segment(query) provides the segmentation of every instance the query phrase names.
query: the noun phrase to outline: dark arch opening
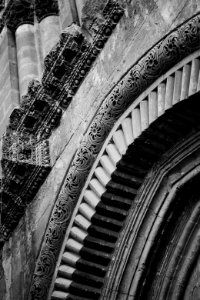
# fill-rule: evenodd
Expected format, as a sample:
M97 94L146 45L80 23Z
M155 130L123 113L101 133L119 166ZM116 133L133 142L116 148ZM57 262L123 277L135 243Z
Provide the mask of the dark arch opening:
M139 189L148 173L153 167L171 147L182 140L186 139L188 135L194 134L199 131L200 125L200 103L198 99L198 93L188 100L180 102L151 124L134 143L130 145L126 153L118 164L116 170L112 175L111 180L106 187L106 192L102 195L100 203L96 206L96 211L91 220L92 225L88 229L88 236L84 239L83 246L79 253L80 258L76 263L76 270L72 275L72 283L69 288L69 299L98 299L101 295L105 282L106 275L116 247L120 233L123 228L130 210L137 206L134 200L138 193ZM145 281L147 277L151 278L153 270L149 267L149 272L140 281L138 289L138 299L146 299L149 288L150 281ZM149 266L150 266L152 260L149 260ZM165 232L169 231L168 226ZM142 289L145 284L145 290Z
M148 254L148 257L146 261L145 268L138 285L136 299L192 299L183 297L187 288L194 269L197 264L199 256L199 248L198 233L200 226L200 216L199 212L200 198L199 186L200 180L200 174L197 174L180 188L171 203L166 213L166 214L153 245ZM189 253L193 243L196 244L191 257ZM186 267L183 265L187 265L187 271L182 270ZM194 299L198 300L199 298Z

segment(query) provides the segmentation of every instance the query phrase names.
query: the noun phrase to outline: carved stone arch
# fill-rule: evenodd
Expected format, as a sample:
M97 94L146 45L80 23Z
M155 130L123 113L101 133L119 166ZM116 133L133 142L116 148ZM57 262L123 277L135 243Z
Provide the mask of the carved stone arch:
M199 132L193 133L171 148L155 166L151 170L145 180L138 194L135 198L124 228L120 235L114 254L114 258L109 268L105 282L104 289L101 295L101 299L182 299L198 299L197 294L199 291L199 283L197 275L199 268L199 220L200 196L199 192L200 168L200 136Z
M129 247L135 251L131 262L136 261L143 254L142 249L146 247L147 251L151 241L147 239L148 235L145 230L152 226L153 222L157 223L161 216L157 217L159 205L154 203L152 209L149 202L144 198L156 192L156 187L152 188L147 180L153 180L154 185L162 185L163 177L179 164L183 155L184 160L190 155L194 157L193 146L195 151L199 150L200 107L197 93L192 95L187 99L176 103L159 116L155 114L158 109L158 90L170 81L171 76L181 70L187 69L184 61L164 76L157 86L151 86L148 94L141 95L140 99L130 107L118 121L111 131L94 165L90 175L80 197L72 218L63 246L56 276L54 288L51 299L72 299L77 297L85 299L116 299L111 292L117 291L124 268L128 264L127 269L134 267L136 263L131 264L127 262L129 255ZM127 298L134 295L125 289L120 294L122 300L127 292ZM131 287L131 270L124 280L124 285L127 286L129 279ZM192 167L196 176L199 157L198 151L198 158ZM144 264L143 260L138 267L140 274ZM161 99L164 104L169 100L168 96ZM196 55L199 55L199 51L189 58L194 61ZM130 232L136 232L134 237L130 237ZM175 85L171 97L175 97ZM142 221L146 213L149 219ZM164 163L160 162L163 156L168 156L164 159ZM138 244L132 243L135 239L139 240ZM167 155L167 151L173 147L172 151ZM181 180L183 176L183 170L181 169ZM187 92L191 85L190 79ZM145 212L150 208L150 214ZM153 227L152 232L158 230ZM152 96L155 100L152 105ZM166 190L169 192L169 183ZM134 294L136 300L139 296ZM102 291L104 286L105 296ZM194 135L198 132L198 138Z
M200 18L199 14L174 31L152 49L135 65L129 71L117 85L103 103L93 121L80 147L77 152L66 177L63 187L53 210L36 267L31 290L31 299L45 299L48 292L49 286L56 264L60 267L60 263L57 259L58 255L66 262L72 259L67 268L69 272L66 278L66 269L59 271L52 297L49 293L51 299L78 299L77 293L83 299L97 299L101 294L103 279L89 277L89 282L97 280L95 289L87 281L86 285L80 283L80 278L84 278L84 273L77 274L74 266L78 263L77 253L82 247L80 240L84 240L83 236L77 235L77 232L72 233L73 223L76 217L77 209L82 215L76 221L81 226L91 226L88 222L93 217L96 207L110 182L111 174L116 171L117 162L124 162L120 159L125 153L129 145L133 144L139 147L141 143L149 144L158 128L158 135L165 144L163 153L171 146L176 142L178 137L183 137L199 126L198 101L192 98L199 90L199 52L200 40L199 29ZM75 252L63 259L65 252L65 247ZM103 264L111 261L111 256L105 254L103 258ZM78 199L82 200L84 195L84 203L80 204L74 209ZM133 195L137 190L132 187L127 193ZM168 130L164 136L162 131L166 122ZM185 101L175 104L189 97L190 106ZM107 208L102 206L101 211L108 212ZM116 216L121 215L120 211L115 209ZM141 185L143 181L136 182L137 188ZM185 116L186 107L189 112L189 116ZM84 255L92 255L87 249ZM106 274L108 268L99 271ZM114 223L115 228L119 227L119 222ZM73 274L77 275L78 281L74 280ZM158 155L154 151L150 151L153 156ZM112 191L116 189L116 185L110 187ZM65 243L61 245L67 231ZM112 245L101 245L107 249ZM130 206L128 199L125 206ZM72 237L79 237L75 242ZM125 110L125 115L119 119ZM70 242L67 236L70 232ZM87 178L92 167L91 175ZM177 128L173 128L174 121ZM122 203L118 198L118 205ZM103 218L101 222L108 222ZM159 147L163 148L162 142ZM108 144L111 138L112 143ZM92 177L95 171L95 178ZM141 135L143 131L145 136ZM161 138L159 135L161 130Z

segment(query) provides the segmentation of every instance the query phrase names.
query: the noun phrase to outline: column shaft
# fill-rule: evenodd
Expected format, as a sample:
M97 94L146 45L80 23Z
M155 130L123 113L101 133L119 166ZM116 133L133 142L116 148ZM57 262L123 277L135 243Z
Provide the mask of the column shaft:
M46 58L45 57L48 53L59 40L60 35L61 31L60 25L59 18L58 16L52 15L53 16L48 16L43 19L42 20L39 24L40 28L41 39L43 55L43 58Z
M24 24L20 26L19 26L16 31L16 40L17 52L18 66L19 84L20 96L22 96L26 94L28 85L31 80L33 79L37 79L38 77L38 61L36 48L34 30L34 26L29 24Z

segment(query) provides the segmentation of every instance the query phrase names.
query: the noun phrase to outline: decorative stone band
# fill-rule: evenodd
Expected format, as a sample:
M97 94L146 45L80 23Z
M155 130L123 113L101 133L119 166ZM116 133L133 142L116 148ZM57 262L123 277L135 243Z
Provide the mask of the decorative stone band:
M44 140L40 142L37 142L32 135L26 137L26 141L24 141L24 137L7 133L3 138L1 153L1 164L3 176L1 180L1 192L0 196L2 201L0 235L0 247L2 246L4 241L8 240L11 233L17 225L19 220L24 213L27 205L30 202L48 174L51 168L50 166L49 145L48 141Z
M90 256L96 256L96 262L101 266L105 268L105 264L101 261L110 258L105 248L110 246L110 252L113 246L111 242L113 236L117 236L123 225L123 220L142 181L142 172L145 166L141 166L136 173L139 163L139 154L136 152L129 164L124 165L124 169L128 168L132 165L135 157L137 156L138 160L135 166L135 173L132 177L130 173L122 172L123 167L123 162L122 158L127 152L129 145L133 144L132 148L137 147L139 152L139 147L135 146L135 142L152 123L174 105L200 91L200 51L198 51L177 65L158 80L137 99L129 108L118 121L109 135L100 153L97 158L75 209L76 213L72 217L62 249L63 250L52 296L51 300L64 299L71 299L72 295L85 294L83 298L88 300L92 292L96 300L98 294L97 283L99 280L99 288L103 283L103 276L92 277L93 273L87 269L87 264L94 262ZM151 162L150 155L157 156L162 147L160 143L161 137L157 132L157 141L156 138L156 131L157 129L154 125L155 130L151 129L151 134L149 134L149 143L154 144L154 153L149 153L149 163ZM86 273L80 274L80 267L76 268L78 264L84 257L86 261ZM110 242L102 233L95 236L93 231L95 227L96 230L105 230L110 236ZM189 114L187 109L186 116L182 115L183 128L185 122L189 123ZM66 291L65 298L57 296L64 290ZM82 280L81 276L85 278L85 288ZM143 153L143 165L146 156ZM168 137L166 132L165 137L165 143ZM121 165L121 171L119 171L119 161ZM172 142L168 140L168 147ZM86 259L85 252L89 254ZM174 133L179 129L174 128ZM178 114L175 121L178 122ZM104 200L107 196L107 202ZM127 208L123 207L127 204ZM118 206L115 202L118 201ZM122 184L124 180L124 187ZM88 279L88 272L90 276Z
M3 175L2 184L1 188L4 201L10 205L3 207L3 214L0 232L2 236L2 242L7 239L22 215L23 215L26 204L30 202L45 179L50 170L50 161L47 138L50 136L52 130L57 127L61 118L63 110L67 108L74 95L98 54L124 12L121 7L115 1L107 0L103 12L104 16L104 22L95 27L96 32L91 43L88 42L82 33L80 27L73 25L63 32L59 42L45 59L42 83L35 80L31 82L28 89L28 93L24 96L20 107L14 109L10 116L10 122L3 143L3 155L1 159ZM19 19L24 15L26 10L30 9L32 17L32 1L22 2L18 0L15 2L9 2L6 20L10 18L15 22L10 26L15 30L24 20ZM17 5L16 15L11 15L15 13L13 4ZM26 171L26 176L21 176L22 170ZM42 163L38 161L38 157L42 157ZM29 19L29 15L27 14L26 23ZM42 4L47 5L46 1ZM32 141L35 141L31 147ZM15 212L18 208L18 214Z
M13 130L30 131L39 137L39 139L49 137L53 128L57 127L62 114L62 109L66 109L72 100L73 96L88 72L112 31L123 14L123 11L117 3L113 2L112 9L111 6L112 1L108 1L109 7L109 14L106 15L104 22L99 25L99 28L96 28L96 34L93 38L93 42L89 43L83 34L80 27L74 24L61 34L60 40L59 42L46 57L44 63L44 71L41 84L37 81L31 82L27 95L23 97L23 100L20 108L14 110L11 116L11 122L12 124L13 114L19 117L14 120L15 127L14 125Z
M177 63L199 48L200 42L200 16L197 15L171 33L161 41L144 56L141 60L137 62L117 85L103 103L92 123L80 147L77 152L66 177L63 187L54 207L37 263L30 293L31 299L45 299L49 289L49 285L56 265L62 242L73 213L74 209L91 168L95 161L110 131L123 112L135 101L133 112L130 111L131 115L124 119L121 129L115 128L117 131L113 135L114 144L107 147L107 154L101 158L101 163L95 171L97 178L90 183L91 189L85 196L85 202L79 206L78 205L81 218L80 227L82 237L79 238L80 247L82 247L80 241L84 239L84 230L90 226L90 219L95 211L95 206L104 190L105 186L109 181L112 170L115 168L115 163L124 152L131 139L136 138L141 132L147 126L168 108L180 100L185 94L185 98L199 89L199 85L198 81L192 80L190 74L194 74L198 68L199 60L194 58L194 62L190 65L186 67L183 66L177 67L174 74L169 73L164 80L161 76L165 73ZM71 267L75 269L75 265L79 257L79 253L69 250L70 253L67 259L74 263ZM65 292L60 292L59 283L57 284L53 296L63 298L69 293L65 287ZM149 91L143 92L158 78L158 82ZM188 83L189 89L185 89L183 82L189 79ZM64 286L72 284L71 278L67 280ZM162 98L164 91L170 96ZM138 98L143 91L142 100ZM104 162L109 160L109 166ZM153 113L153 107L157 109ZM64 248L60 253L64 254ZM100 153L103 155L105 149ZM102 176L102 171L106 177ZM100 272L105 272L105 270L100 270ZM185 60L184 64L188 64ZM71 245L68 249L72 249ZM84 261L82 265L84 269Z

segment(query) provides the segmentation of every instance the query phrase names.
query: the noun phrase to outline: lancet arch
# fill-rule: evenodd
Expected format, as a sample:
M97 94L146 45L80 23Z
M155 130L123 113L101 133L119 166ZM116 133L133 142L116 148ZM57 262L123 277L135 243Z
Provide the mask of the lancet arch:
M129 71L100 108L99 112L91 126L88 134L75 158L53 212L45 239L46 246L42 248L35 274L31 293L35 298L36 293L41 295L48 286L49 278L48 272L52 274L51 265L55 266L55 258L60 250L60 245L64 234L66 234L54 280L55 284L49 295L50 299L98 299L101 295L109 265L116 247L119 236L131 205L130 197L136 197L145 177L154 165L178 140L198 131L199 123L199 105L196 96L200 89L199 74L200 65L199 60L199 17L197 16L167 37L157 45L135 66ZM124 170L129 167L139 172L139 176L132 174L127 179ZM82 190L78 203L75 208L74 197ZM188 39L188 28L192 29L192 38ZM77 175L77 171L82 172L83 180ZM100 261L99 268L95 264L96 259ZM69 224L69 218L71 221L66 233L66 224ZM111 196L116 191L120 195ZM125 193L127 195L126 200L122 200ZM181 43L187 45L183 50ZM51 223L59 226L53 228ZM42 269L46 263L47 270ZM90 170L90 174L85 182L86 177ZM181 42L176 36L183 38ZM46 282L43 288L41 282ZM114 205L108 204L113 200ZM173 51L168 52L172 46ZM166 66L161 66L164 61ZM131 161L134 156L136 161ZM100 230L105 226L106 230ZM61 236L59 230L63 230ZM98 272L94 275L94 269ZM123 111L126 112L120 117ZM146 62L144 71L144 61ZM85 283L81 280L85 279Z

